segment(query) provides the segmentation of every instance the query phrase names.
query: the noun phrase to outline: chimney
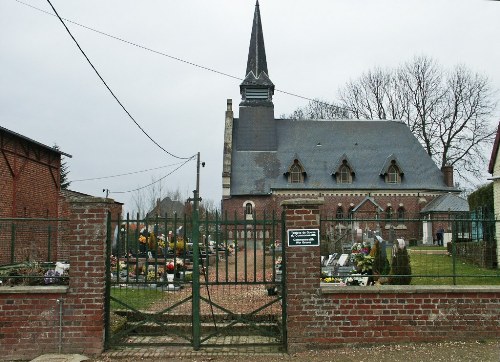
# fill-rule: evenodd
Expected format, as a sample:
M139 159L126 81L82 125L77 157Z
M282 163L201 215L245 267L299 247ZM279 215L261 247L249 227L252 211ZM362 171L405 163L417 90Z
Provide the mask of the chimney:
M453 166L451 165L445 165L447 166L443 166L441 170L443 174L444 178L444 183L445 181L446 186L450 187L454 187L453 170Z
M227 112L232 112L232 99L227 99Z

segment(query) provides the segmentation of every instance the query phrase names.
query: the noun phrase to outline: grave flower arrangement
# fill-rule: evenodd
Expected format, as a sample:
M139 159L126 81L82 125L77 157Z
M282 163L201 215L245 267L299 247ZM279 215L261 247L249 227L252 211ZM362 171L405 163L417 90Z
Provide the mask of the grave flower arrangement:
M152 282L161 280L164 272L164 269L162 268L158 268L156 271L154 268L150 268L147 274L147 280Z
M147 243L147 239L146 236L142 235L140 235L138 241L139 239L139 243L145 245Z
M275 267L277 270L281 270L282 268L282 257L280 256L275 259Z
M374 258L370 254L371 248L370 243L365 242L361 243L354 243L351 249L351 260L356 267L358 272L364 273L368 273L372 271L372 269Z
M175 271L175 265L174 261L171 261L166 264L166 270L167 274L173 274Z
M165 243L165 237L162 233L161 235L159 235L157 239L158 241L158 247L162 249L164 249L166 244Z

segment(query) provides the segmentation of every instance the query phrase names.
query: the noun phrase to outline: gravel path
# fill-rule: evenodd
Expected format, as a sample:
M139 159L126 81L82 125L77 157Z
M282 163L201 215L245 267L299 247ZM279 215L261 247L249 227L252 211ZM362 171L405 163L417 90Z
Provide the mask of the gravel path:
M381 345L366 347L349 348L349 347L326 350L309 351L293 354L243 354L233 355L188 353L184 353L176 355L174 350L170 355L157 355L146 353L142 356L132 357L117 357L103 356L89 361L94 362L127 361L147 361L151 362L170 361L197 361L246 362L250 361L255 362L280 361L321 362L333 361L350 362L434 362L438 361L449 362L500 362L500 341L457 342L450 342L415 344Z

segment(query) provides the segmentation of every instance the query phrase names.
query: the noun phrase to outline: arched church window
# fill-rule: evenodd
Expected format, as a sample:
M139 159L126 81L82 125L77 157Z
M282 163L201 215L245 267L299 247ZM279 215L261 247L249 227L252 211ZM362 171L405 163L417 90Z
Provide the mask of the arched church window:
M336 212L336 219L343 219L344 217L344 212L342 207L340 206L338 206Z
M397 216L398 220L403 220L405 217L405 209L403 207L399 207L397 211Z
M246 202L245 209L245 214L248 215L252 215L253 213L253 206L249 201L247 204Z
M387 207L385 211L386 217L387 220L391 220L393 217L393 209L390 205L389 207Z

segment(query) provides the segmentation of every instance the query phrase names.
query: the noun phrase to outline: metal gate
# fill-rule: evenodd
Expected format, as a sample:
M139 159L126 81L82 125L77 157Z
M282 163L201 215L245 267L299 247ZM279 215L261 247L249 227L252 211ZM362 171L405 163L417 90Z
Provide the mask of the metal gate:
M282 351L286 344L284 292L284 260L280 241L284 239L283 215L280 220L274 214L257 220L255 215L245 215L240 219L207 212L202 218L185 218L163 216L152 219L108 218L106 306L106 328L105 339L107 348L122 346L192 346L195 350L205 347L250 346L260 345L273 346Z

